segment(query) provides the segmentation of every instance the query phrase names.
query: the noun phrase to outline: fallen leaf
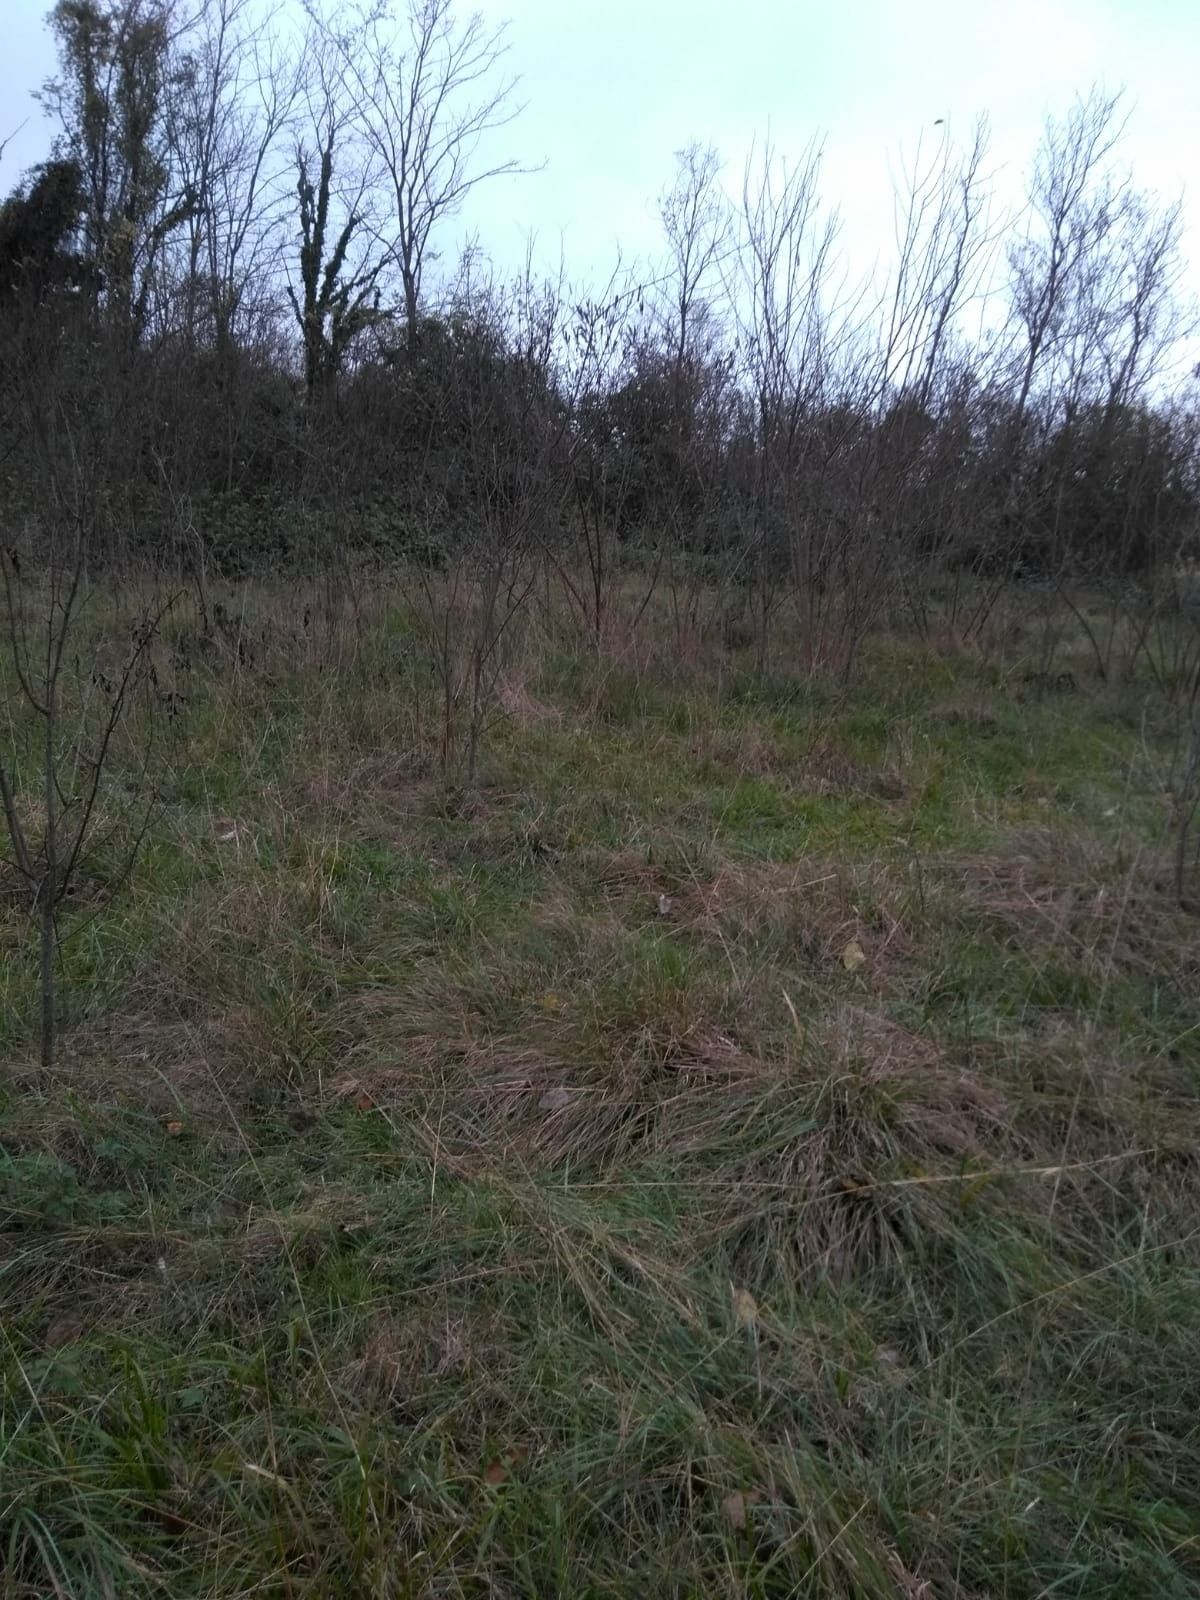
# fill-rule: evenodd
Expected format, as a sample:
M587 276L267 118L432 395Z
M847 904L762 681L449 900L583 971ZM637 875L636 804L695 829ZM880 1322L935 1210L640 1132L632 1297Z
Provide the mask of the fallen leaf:
M734 1286L732 1293L732 1303L735 1320L738 1326L754 1329L759 1317L759 1308L752 1294L744 1288Z
M178 1137L183 1134L184 1126L182 1120L168 1120L165 1124L165 1131L171 1137Z
M856 940L851 940L842 951L841 959L844 967L847 971L853 972L863 965L867 959L861 944Z
M375 1103L370 1094L365 1091L361 1091L356 1097L354 1103L357 1110L361 1112L365 1112L373 1109Z
M492 1486L500 1486L505 1482L514 1470L524 1465L528 1459L528 1450L522 1445L509 1446L502 1456L494 1458L485 1469L483 1475L484 1481Z
M673 910L674 902L674 897L661 892L657 899L657 910L659 915L663 917L669 916Z
M50 1349L58 1349L76 1342L82 1338L85 1331L85 1324L82 1318L77 1315L68 1313L55 1319L48 1327L45 1337L46 1346Z
M570 1104L571 1098L570 1092L563 1086L554 1086L544 1092L538 1100L538 1108L544 1111L551 1112L563 1109Z
M747 1508L745 1495L740 1491L734 1491L724 1498L723 1507L727 1517L732 1527L737 1530L743 1530L747 1523Z
M546 1010L554 1010L558 1008L560 1003L558 995L552 992L546 992L540 999L539 1003L542 1008Z

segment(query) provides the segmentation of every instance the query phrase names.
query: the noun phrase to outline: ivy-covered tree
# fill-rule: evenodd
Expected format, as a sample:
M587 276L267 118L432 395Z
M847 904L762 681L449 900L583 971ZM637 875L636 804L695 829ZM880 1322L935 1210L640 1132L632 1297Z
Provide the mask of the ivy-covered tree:
M0 205L0 305L19 299L40 303L56 289L80 287L86 280L86 266L79 250L79 233L84 201L81 173L73 160L52 160L35 169L24 184Z
M90 268L95 300L135 344L144 334L155 272L167 237L188 216L194 198L173 184L165 111L173 80L171 7L168 0L59 0L49 18L59 51L60 75L43 90L43 100L61 121L58 158L75 164L83 191L81 251Z
M328 386L339 372L349 346L358 335L384 318L376 283L382 263L366 261L356 267L350 263L351 247L363 219L352 205L335 237L331 214L337 123L332 117L325 123L316 159L317 171L314 182L312 154L301 147L297 152L297 191L301 237L299 257L299 291L289 283L288 294L300 332L303 348L306 393L310 399Z

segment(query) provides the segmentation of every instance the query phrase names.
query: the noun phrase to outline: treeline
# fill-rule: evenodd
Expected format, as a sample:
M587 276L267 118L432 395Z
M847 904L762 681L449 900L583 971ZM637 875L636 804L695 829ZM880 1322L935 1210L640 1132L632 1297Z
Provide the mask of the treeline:
M558 584L587 627L600 631L622 573L668 578L684 612L715 586L739 595L747 629L765 653L779 612L800 616L812 656L845 657L883 616L924 626L949 594L967 630L993 585L1022 574L1063 588L1145 593L1191 561L1197 522L1197 411L1181 356L1190 328L1181 296L1180 211L1139 191L1120 169L1121 105L1095 91L1048 125L1017 214L998 213L984 129L964 151L945 140L920 154L896 187L897 253L886 281L855 277L821 190L817 149L792 161L765 145L729 186L714 151L688 146L660 198L662 256L583 290L527 271L503 282L478 248L447 266L448 225L473 187L515 167L485 160L514 110L505 38L443 0L316 7L264 21L249 0L60 0L50 15L61 66L42 96L62 129L50 160L27 174L0 208L0 449L4 542L33 564L68 537L95 563L165 562L196 579L262 566L408 558L433 569L459 567L509 597L534 568Z

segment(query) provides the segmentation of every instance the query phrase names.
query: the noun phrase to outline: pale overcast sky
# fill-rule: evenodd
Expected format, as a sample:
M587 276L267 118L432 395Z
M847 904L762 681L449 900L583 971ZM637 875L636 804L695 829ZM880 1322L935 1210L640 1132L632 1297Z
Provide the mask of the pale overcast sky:
M674 152L693 138L717 146L735 188L751 141L768 129L780 151L798 153L816 136L826 145L824 192L844 215L844 238L859 272L888 249L892 234L889 171L923 139L937 139L936 118L965 140L980 113L990 118L1000 198L1014 196L1045 119L1095 83L1127 90L1132 119L1125 154L1138 182L1171 198L1194 189L1186 205L1193 288L1200 281L1200 0L907 0L846 0L818 5L791 0L482 0L488 20L510 19L510 62L528 109L504 135L506 152L545 170L499 181L477 194L465 219L502 263L518 260L527 234L536 234L544 259L557 261L561 241L571 274L604 272L619 240L627 256L645 256L659 247L655 197L672 173ZM44 154L45 136L29 93L54 67L44 20L48 0L1 0L0 138L28 116L0 168L0 191L13 187L21 167Z

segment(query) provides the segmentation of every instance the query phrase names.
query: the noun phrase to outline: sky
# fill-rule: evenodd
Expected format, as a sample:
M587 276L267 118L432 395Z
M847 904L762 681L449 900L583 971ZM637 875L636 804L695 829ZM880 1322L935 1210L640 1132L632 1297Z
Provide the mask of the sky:
M716 147L735 190L749 150L768 134L781 154L797 156L816 138L824 148L822 191L842 216L842 241L857 274L886 258L894 237L891 174L944 134L966 142L980 114L990 120L995 194L1001 210L1014 203L1047 115L1064 113L1075 95L1094 85L1125 90L1131 119L1123 156L1139 185L1184 201L1190 289L1200 296L1200 0L905 0L840 0L475 0L488 22L508 21L509 59L525 109L489 152L539 170L496 180L478 191L444 242L447 257L470 230L502 265L518 263L531 236L543 265L565 259L570 275L604 278L619 244L626 259L652 257L661 246L655 198L672 177L674 153L693 139ZM54 69L53 50L43 22L48 0L0 0L0 141L28 117L0 164L0 191L11 189L23 167L44 155L48 135L29 93Z

